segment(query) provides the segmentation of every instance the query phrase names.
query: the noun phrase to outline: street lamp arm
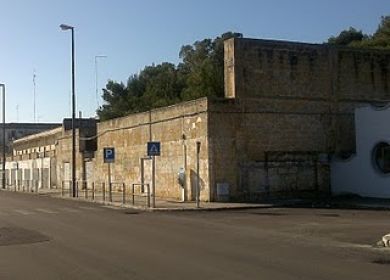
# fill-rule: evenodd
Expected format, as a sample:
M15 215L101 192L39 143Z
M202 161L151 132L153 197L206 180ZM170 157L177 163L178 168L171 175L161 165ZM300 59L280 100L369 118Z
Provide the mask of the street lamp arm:
M60 27L62 30L73 30L74 28L74 27L69 25L63 24L61 24Z

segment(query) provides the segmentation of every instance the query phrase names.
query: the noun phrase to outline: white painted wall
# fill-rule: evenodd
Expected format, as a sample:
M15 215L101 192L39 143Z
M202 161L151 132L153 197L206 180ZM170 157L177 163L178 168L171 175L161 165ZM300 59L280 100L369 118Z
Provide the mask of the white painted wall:
M13 185L14 181L10 178L12 173L11 170L23 170L22 174L22 178L17 178L23 180L34 180L38 181L38 188L50 188L50 178L44 182L43 179L43 169L47 169L50 175L50 160L52 159L48 158L40 158L28 160L16 161L10 161L6 162L5 169L10 171L8 173L9 180ZM34 173L33 170L38 170L38 174L36 174L36 178L32 178ZM16 182L17 184L22 182ZM29 170L29 172L25 171Z
M367 106L355 109L356 148L356 154L345 161L333 159L331 163L331 186L333 194L338 194L351 193L360 195L366 197L390 198L390 174L384 174L375 168L373 161L372 151L377 143L382 142L390 143L390 107L382 108L371 106Z

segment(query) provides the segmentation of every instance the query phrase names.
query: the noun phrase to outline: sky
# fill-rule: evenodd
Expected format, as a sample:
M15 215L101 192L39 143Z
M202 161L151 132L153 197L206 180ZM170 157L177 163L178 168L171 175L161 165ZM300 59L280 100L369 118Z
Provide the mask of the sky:
M254 0L85 0L0 0L0 83L6 84L6 122L62 122L62 118L71 117L71 33L60 29L59 24L67 24L75 27L76 89L77 112L81 111L83 117L95 117L98 106L102 104L101 93L107 81L112 80L125 83L130 75L139 73L145 66L166 61L176 63L180 62L178 55L181 46L206 38L214 38L228 31L239 32L250 38L277 39L317 43L322 43L330 37L351 26L370 34L377 29L381 16L390 15L390 4L388 0ZM36 114L34 114L34 72L35 74L35 102ZM95 56L106 55L97 59L97 68L95 64ZM98 95L96 95L96 80L98 85Z

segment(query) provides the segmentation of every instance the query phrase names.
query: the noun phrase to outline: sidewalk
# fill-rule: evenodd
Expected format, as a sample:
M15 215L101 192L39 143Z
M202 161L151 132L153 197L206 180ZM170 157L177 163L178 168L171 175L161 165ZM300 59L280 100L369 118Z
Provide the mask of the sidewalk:
M265 202L253 203L217 202L200 202L200 206L198 209L195 202L184 202L173 200L167 200L156 197L156 203L154 208L147 206L147 196L135 196L133 201L132 195L126 194L124 198L122 192L113 192L111 202L107 192L104 196L101 192L96 192L94 198L91 193L79 192L79 197L74 198L70 196L70 192L65 192L62 196L61 190L53 189L51 190L39 190L38 195L64 199L76 200L106 205L121 208L126 208L152 212L157 211L207 211L230 210L266 208L278 207L305 208L347 209L376 210L390 210L390 199L365 198L356 196L347 196L333 197L321 199L295 199L273 200ZM30 191L29 194L37 194ZM13 189L7 190L13 192ZM152 205L152 201L149 203Z
M135 196L133 205L132 196L127 194L125 198L125 203L123 203L123 194L120 192L114 192L112 195L112 202L110 202L108 194L104 195L98 191L93 199L91 193L79 192L79 197L75 198L70 196L69 192L65 192L63 196L60 190L40 190L38 194L44 196L49 196L57 198L75 200L102 204L115 207L135 209L140 210L153 212L158 211L207 211L230 210L246 209L265 208L269 208L279 206L282 204L270 203L244 203L222 202L200 202L200 207L196 208L196 202L192 201L188 202L184 202L180 201L163 199L156 197L155 207L147 207L147 196ZM152 206L152 201L150 203Z

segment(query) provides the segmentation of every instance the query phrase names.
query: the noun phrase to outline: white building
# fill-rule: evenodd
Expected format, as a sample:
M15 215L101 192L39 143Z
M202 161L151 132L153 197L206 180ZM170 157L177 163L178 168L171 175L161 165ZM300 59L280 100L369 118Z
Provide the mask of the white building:
M356 146L356 153L345 160L337 159L333 159L331 165L331 186L333 195L342 194L356 194L365 197L390 198L390 105L383 107L377 107L369 105L365 107L357 108L355 112Z

